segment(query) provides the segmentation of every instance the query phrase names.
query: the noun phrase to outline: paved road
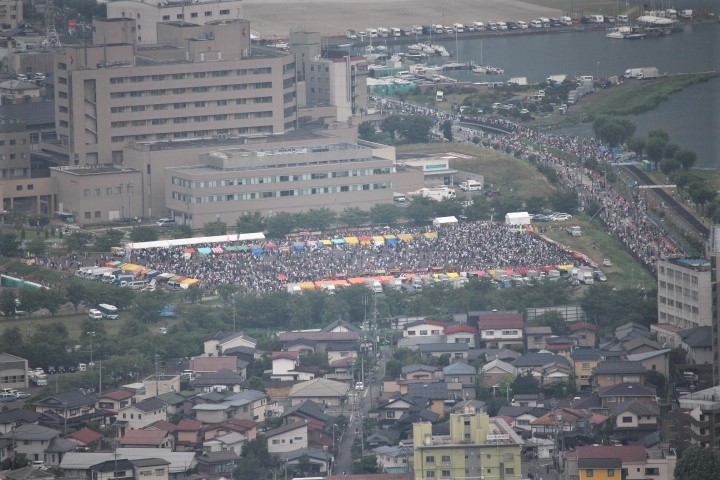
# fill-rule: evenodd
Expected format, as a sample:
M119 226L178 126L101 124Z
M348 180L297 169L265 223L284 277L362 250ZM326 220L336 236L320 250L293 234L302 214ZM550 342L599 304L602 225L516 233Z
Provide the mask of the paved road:
M333 467L333 474L351 473L353 464L352 453L352 446L355 439L360 433L362 418L366 417L371 405L371 400L376 400L379 394L382 380L385 373L385 359L383 358L377 362L377 372L371 371L366 374L366 383L367 387L361 392L359 392L359 402L356 409L352 410L349 416L349 424L345 432L342 436L338 444Z

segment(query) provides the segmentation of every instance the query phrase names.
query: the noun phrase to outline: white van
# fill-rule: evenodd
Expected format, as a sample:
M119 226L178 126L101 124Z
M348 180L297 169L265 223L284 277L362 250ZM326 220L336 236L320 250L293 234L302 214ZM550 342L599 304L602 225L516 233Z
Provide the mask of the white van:
M528 23L524 21L518 21L516 22L520 30L521 29L528 29Z
M604 23L605 19L606 18L602 15L591 15L589 16L590 20L590 23L597 23L599 24Z
M453 26L453 30L457 33L463 33L464 31L464 25L460 23L455 23Z
M542 23L542 27L548 28L551 24L550 23L550 19L545 17L539 17L538 20Z
M542 28L542 22L539 20L534 20L530 22L530 27L533 28Z
M101 311L96 309L90 309L88 312L88 317L93 320L102 320L103 316Z
M436 102L442 102L444 99L444 92L440 90L439 89L436 93Z
M175 226L175 222L173 219L167 218L162 218L158 220L157 225L157 226L162 227L171 227Z
M79 363L78 366L78 370L79 372L83 372L87 371L87 364L83 363Z

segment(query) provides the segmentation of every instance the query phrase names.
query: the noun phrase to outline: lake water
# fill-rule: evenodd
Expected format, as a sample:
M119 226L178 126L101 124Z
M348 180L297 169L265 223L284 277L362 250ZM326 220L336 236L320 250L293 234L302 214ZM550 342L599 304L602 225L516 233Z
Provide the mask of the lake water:
M570 76L583 75L602 76L621 75L627 68L656 66L661 73L678 73L708 71L720 71L720 23L685 24L683 31L666 37L645 39L637 41L607 39L604 31L597 31L535 35L510 35L484 38L448 40L440 41L454 56L443 61L473 62L502 68L505 72L503 76L483 76L466 71L443 73L465 81L506 81L512 77L526 77L530 83L541 82L550 75L565 74ZM640 134L658 128L669 131L672 141L695 151L698 156L697 166L720 169L720 78L694 86L674 95L657 109L634 118ZM391 51L405 51L406 45L393 46L391 42L387 44ZM588 129L580 127L575 133L588 135ZM704 5L702 0L698 0L695 7Z

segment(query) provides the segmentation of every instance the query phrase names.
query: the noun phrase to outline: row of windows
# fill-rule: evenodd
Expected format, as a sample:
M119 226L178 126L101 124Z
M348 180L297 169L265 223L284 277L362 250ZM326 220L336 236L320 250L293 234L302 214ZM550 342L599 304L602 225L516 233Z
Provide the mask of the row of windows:
M209 121L222 121L234 119L236 120L258 118L268 118L272 117L272 111L260 111L262 112L240 113L230 115L222 114L208 116L180 117L146 120L121 121L111 122L111 126L114 128L133 127L155 125L177 124L190 123L194 122L199 123L205 123Z
M230 9L223 9L219 11L219 16L226 16L230 15ZM209 18L213 16L213 11L204 11L204 17ZM171 21L171 15L163 15L162 18L163 21ZM176 14L176 20L184 20L184 14ZM198 12L193 12L190 14L190 18L198 18ZM138 16L139 18L139 13Z
M391 188L391 182L377 182L379 183L335 186L276 191L256 192L237 193L217 195L195 196L188 195L180 192L172 192L172 198L179 201L192 204L198 204L263 199L328 194L360 191L383 190Z
M134 184L129 184L125 185L121 184L114 187L106 187L104 190L106 196L118 195L122 195L124 191L129 195L134 193ZM86 188L88 189L84 189L84 197L95 196L101 196L102 188L96 188L92 189Z
M219 107L231 105L262 104L273 103L273 96L256 97L235 99L224 99L211 101L177 102L165 104L155 104L111 107L111 113L143 112L148 111L159 111L171 109L177 109L213 107Z
M204 72L183 73L169 74L163 74L139 76L119 77L113 77L109 80L111 84L133 83L140 83L150 81L184 80L189 79L214 78L233 76L242 76L268 74L272 74L272 67L262 67L260 68L228 70L220 70ZM294 64L290 64L294 69Z
M699 284L698 283L698 276L685 272L668 267L666 268L662 266L660 268L660 273L665 273L669 279L673 277L678 280L682 280L685 282L690 282L695 285Z
M520 335L521 332L517 330L503 330L499 332L499 334L504 336L511 335ZM486 337L494 336L496 331L494 330L486 330L484 333Z
M0 377L0 382L7 384L21 383L25 382L25 375L13 375L9 376L4 376Z
M153 96L161 96L173 94L176 95L182 95L192 93L203 93L222 92L255 89L268 89L272 88L272 82L255 82L253 83L231 84L227 85L209 86L203 86L186 88L142 90L123 92L111 92L109 97L113 99L130 98L135 98Z
M666 289L671 292L677 291L679 295L680 293L686 297L690 297L694 300L698 300L698 291L694 290L670 283L664 281L660 281L658 286L662 289Z
M135 142L155 140L197 138L208 137L214 133L208 130L202 130L200 131L185 131L169 133L162 133L138 135L112 136L111 141L114 143L121 143L135 141ZM262 134L273 133L273 125L265 125L267 126L246 127L242 127L234 129L224 129L226 132L215 131L215 133L237 134L241 135L254 134Z
M9 154L0 154L0 160L4 160L9 159L9 160L22 159L26 159L27 157L26 153L17 154L13 153Z
M0 169L0 178L13 178L26 177L28 174L28 168L13 168L11 169Z
M439 478L437 477L444 478L454 478L450 470L440 470L438 475L438 471L430 470L425 472L425 478ZM514 475L514 467L505 467L505 475ZM488 474L492 473L492 469L488 468L487 471ZM464 473L469 474L470 472L467 468Z
M192 181L176 177L172 177L171 181L173 185L177 185L185 187L198 189L203 188L213 188L235 186L278 183L300 181L319 180L333 178L341 178L356 177L389 174L392 172L390 167L382 168L324 172L308 173L292 175L285 175L254 177L201 181Z
M663 296L659 296L660 303L682 310L686 312L691 312L695 314L699 314L699 308L695 306L668 298Z
M24 145L26 144L26 140L25 138L21 138L19 142L15 139L10 139L6 142L4 139L0 139L0 146L4 146L7 142L8 145L15 145L17 144Z

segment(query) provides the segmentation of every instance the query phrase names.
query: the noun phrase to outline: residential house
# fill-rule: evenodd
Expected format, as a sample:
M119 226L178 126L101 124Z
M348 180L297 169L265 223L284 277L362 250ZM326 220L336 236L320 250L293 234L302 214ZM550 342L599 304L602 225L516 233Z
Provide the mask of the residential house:
M255 439L257 434L257 423L250 420L244 420L232 418L225 421L205 426L203 429L204 440L208 440L220 437L232 433L238 433L242 434L250 441Z
M601 400L602 407L608 410L613 408L619 404L629 402L635 400L644 403L657 403L656 388L652 385L644 385L636 383L622 383L600 389L598 395Z
M391 399L379 405L378 404L379 422L388 421L387 423L393 423L408 413L412 408L417 406L412 397L407 395L400 397Z
M474 366L461 362L455 362L443 368L443 373L444 381L447 386L448 393L448 397L459 401L471 399L475 398L477 378L477 371Z
M141 448L118 448L114 451L102 452L69 452L64 456L60 465L65 474L65 478L93 478L92 467L103 462L110 462L114 464L115 460L145 460L155 458L164 460L170 463L168 468L169 474L169 480L184 480L190 470L194 469L197 463L194 452L174 452L169 449ZM113 475L111 474L103 478L109 480ZM123 473L123 478L127 475Z
M507 423L517 431L521 431L530 432L532 423L549 412L547 409L527 406L520 406L504 405L498 411L497 416L505 418Z
M660 412L659 407L655 404L649 403L645 403L635 400L617 404L610 410L611 426L611 435L616 441L620 441L624 444L631 443L636 443L644 437L651 433L660 429Z
M635 337L623 342L623 345L628 355L634 354L645 353L659 350L662 348L659 343L647 337L643 336L637 336Z
M325 451L309 447L287 452L280 454L279 458L281 462L289 471L293 472L297 471L299 475L293 475L299 477L326 477L329 471L330 463L330 455ZM309 462L309 471L300 471L299 467L306 468Z
M149 398L156 397L162 394L172 392L180 392L180 374L161 374L156 375L151 375L147 377L141 382L126 385L122 385L121 388L135 393L134 402L138 402Z
M223 356L231 356L235 357L239 360L249 362L255 359L260 359L265 352L258 351L253 347L239 346L237 347L228 348L223 350Z
M359 332L335 332L313 331L300 331L296 332L282 332L277 336L282 346L282 350L291 350L298 351L301 345L292 343L302 339L304 342L314 342L314 351L320 351L325 352L328 342L340 341L359 342L360 338ZM294 344L292 348L287 347Z
M416 478L481 478L479 477L518 480L522 479L521 464L521 450L524 442L503 419L491 418L485 414L478 415L451 415L449 421L449 435L433 435L430 422L421 422L413 424L413 470Z
M652 324L650 327L651 333L661 345L662 348L676 348L681 346L682 339L679 333L684 330L682 328L672 324L661 323L659 324ZM692 328L687 330L693 330Z
M487 362L497 359L505 362L510 363L521 356L521 353L511 349L505 348L483 348L479 349L470 350L469 358L472 360L481 359Z
M605 428L608 417L587 411L569 408L557 408L548 412L531 423L531 433L533 437L549 438L560 434L568 444L572 441L568 440L577 437L583 437L586 439L591 439L598 435Z
M119 445L123 447L136 448L174 448L174 438L170 433L162 430L154 429L148 430L127 430L124 435L120 438L118 440Z
M605 360L599 362L593 370L593 379L592 383L594 392L607 387L623 383L633 383L644 384L644 378L645 368L640 362L618 361L609 361Z
M104 414L96 411L95 407L96 403L95 398L87 395L78 389L57 393L39 400L33 404L37 413L42 413L48 418L58 425L69 426L78 425L86 421L92 421L100 419Z
M322 378L317 378L312 380L307 381L296 384L292 387L288 395L291 400L292 405L297 405L306 400L311 400L317 403L323 404L326 406L337 406L342 405L346 401L349 388L347 384Z
M110 419L116 417L119 411L131 404L135 395L134 392L126 390L118 390L110 392L98 396L96 405L96 409L110 415Z
M446 343L445 336L416 336L402 337L397 340L397 348L402 348L417 351L421 345L429 344Z
M287 424L268 431L265 434L267 441L268 452L272 454L280 454L299 449L308 447L308 427L306 421L300 421Z
M324 327L322 330L326 332L334 332L338 333L347 332L360 332L360 328L359 328L352 324L341 319L339 319Z
M458 400L453 398L446 383L437 381L439 382L415 383L408 384L408 390L407 397L412 398L415 404L427 409L440 416L444 415L452 400Z
M480 312L478 320L478 327L480 334L480 341L484 346L502 348L511 345L515 345L524 346L524 341L523 335L524 327L524 323L522 313L510 311L499 312L493 311L491 312Z
M385 472L392 472L397 473L410 471L409 462L413 456L413 450L411 446L399 445L401 446L380 446L372 449L371 451L376 457L379 464Z
M471 400L467 400L461 401L457 403L450 408L449 413L454 414L475 414L486 413L486 403L482 401L473 399Z
M3 480L55 480L57 476L44 469L40 469L34 468L33 465L13 470L7 470L2 473Z
M468 325L457 325L455 326L450 326L445 328L444 332L447 343L464 343L468 344L469 348L472 349L476 347L476 338L480 332L475 327Z
M225 399L223 403L227 404L236 409L232 415L234 418L250 420L261 422L268 414L268 402L269 396L264 392L251 389L243 389L242 391L228 395Z
M104 436L102 434L85 427L72 433L65 438L76 442L80 447L88 450L89 451L95 451L99 447Z
M302 355L315 352L317 347L317 341L309 340L305 338L298 338L298 339L286 342L283 345L284 351L294 352L298 352Z
M205 338L204 343L204 354L208 356L222 356L225 350L241 346L255 349L257 344L257 340L244 334L241 332L235 333L231 333L219 331Z
M34 411L23 409L14 409L0 412L0 434L10 433L14 429L24 424L37 424L42 416L42 415Z
M712 349L712 326L701 326L680 331L679 336L681 339L680 347L684 349L687 353L686 359L687 363L698 364L713 364Z
M52 462L52 458L48 458L46 451L54 439L60 438L61 432L41 425L29 424L24 424L19 426L12 431L1 436L0 439L7 440L14 442L15 448L15 453L25 455L28 460L47 462L48 465L58 465L62 458L57 458Z
M603 358L601 352L593 348L577 348L571 352L570 357L573 363L575 384L577 389L581 391L591 391L591 379L593 372L597 365Z
M551 327L547 326L529 326L525 328L525 333L526 347L528 351L534 351L543 350L545 347L545 339L552 336L553 334Z
M596 345L597 339L596 337L597 327L593 324L586 322L577 322L569 325L569 329L572 335L576 340L578 346L594 348Z
M208 372L200 375L190 382L190 386L197 392L209 392L221 388L228 391L239 392L244 384L244 379L233 371L224 369L217 372Z
M418 349L422 357L436 357L449 356L450 359L454 361L459 360L467 360L469 351L468 344L464 343L454 343L450 344L446 343L433 343L431 344L425 344L419 345Z
M324 413L323 407L319 404L311 400L305 400L284 410L283 416L283 420L285 424L299 421L318 422L324 425L334 419L330 416Z
M118 421L116 423L121 426L121 430L123 433L129 430L139 430L159 420L167 420L167 403L156 397L152 397L145 400L127 406L121 409L117 416Z
M189 405L188 398L196 394L193 392L183 392L179 393L171 392L167 392L156 396L167 404L167 414L170 416L177 414L186 415L190 414L190 407L186 409L186 405Z
M300 365L300 352L294 351L283 351L279 352L272 352L271 356L272 364L272 373L271 378L275 380L294 381L302 381L314 379L314 375L302 372L296 372L295 369Z
M189 369L193 371L195 376L196 376L206 373L215 373L225 369L237 373L237 365L238 361L237 357L231 356L197 356L190 358Z
M241 456L243 449L248 440L246 436L240 433L232 432L203 442L202 449L204 453L210 452L227 451L232 451Z
M445 324L442 322L429 319L424 320L419 320L405 324L403 334L404 337L422 336L434 336L438 337L444 334Z
M231 474L241 457L236 454L232 449L227 451L209 452L204 452L196 457L197 459L198 473L205 475L221 476L227 478L231 477Z
M90 478L94 480L135 480L134 467L130 461L126 459L118 459L115 461L105 461L91 466L89 469Z
M29 380L27 376L28 366L28 361L20 357L4 352L0 354L0 388L26 389L29 385Z
M530 372L540 385L545 385L571 381L572 369L568 360L563 356L550 353L539 352L537 353L528 353L515 360L513 364L517 370L518 375Z
M495 388L507 375L516 376L517 374L517 369L511 364L498 359L494 359L482 366L479 373L479 382L482 387L489 388Z
M135 479L152 480L169 480L170 474L170 468L171 462L161 458L145 458L130 460L133 466Z
M203 438L202 430L203 426L202 422L198 420L188 419L182 419L177 425L175 429L176 444L176 449L187 451L195 451L201 445Z
M569 359L571 351L574 347L574 340L572 337L564 336L552 336L546 338L545 341L546 345L544 351L548 351L552 353L563 356Z
M615 328L615 338L621 341L625 341L639 336L643 336L647 338L651 336L649 328L643 325L633 322L629 322Z
M652 371L662 374L666 379L670 377L670 370L669 361L671 349L662 349L646 352L626 355L629 362L640 362L647 372Z
M437 367L419 364L412 364L412 365L401 367L401 378L405 380L428 380L437 379L439 376L439 372Z
M347 358L357 358L358 343L353 341L330 341L326 343L325 349L329 365L335 361Z
M647 449L642 445L606 446L579 446L574 450L562 453L563 471L562 480L591 480L621 478L625 480L674 480L674 471L677 460L677 456L674 450L663 447Z
M518 406L535 407L544 407L543 395L540 393L531 393L529 394L514 394L512 397L512 405Z

